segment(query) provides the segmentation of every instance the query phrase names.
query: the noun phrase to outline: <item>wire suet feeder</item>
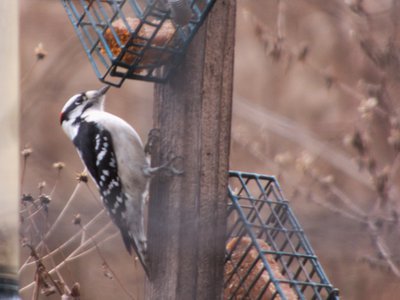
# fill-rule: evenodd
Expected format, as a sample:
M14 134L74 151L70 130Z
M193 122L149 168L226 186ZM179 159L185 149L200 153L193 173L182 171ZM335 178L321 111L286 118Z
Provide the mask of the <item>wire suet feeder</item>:
M226 254L224 284L224 300L248 299L283 300L301 299L306 300L339 300L339 291L332 286L324 272L303 230L283 196L278 183L274 177L250 173L231 171L229 178L228 229L228 240L226 248Z
M205 19L216 0L61 0L98 78L105 83L120 87L125 79L136 79L155 82L165 82L170 74L184 55L188 46Z

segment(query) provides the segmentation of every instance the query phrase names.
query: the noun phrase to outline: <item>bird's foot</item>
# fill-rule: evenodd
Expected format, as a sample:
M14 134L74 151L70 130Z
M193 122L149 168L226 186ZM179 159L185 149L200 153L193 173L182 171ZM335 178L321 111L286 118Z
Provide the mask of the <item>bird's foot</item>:
M166 172L169 176L175 175L175 176L179 175L183 175L184 173L182 165L183 165L183 157L181 156L177 156L173 154L170 154L169 157L166 162L161 165L157 167L148 167L144 169L144 172L146 176L152 176L158 174L162 172ZM181 166L177 166L178 163Z

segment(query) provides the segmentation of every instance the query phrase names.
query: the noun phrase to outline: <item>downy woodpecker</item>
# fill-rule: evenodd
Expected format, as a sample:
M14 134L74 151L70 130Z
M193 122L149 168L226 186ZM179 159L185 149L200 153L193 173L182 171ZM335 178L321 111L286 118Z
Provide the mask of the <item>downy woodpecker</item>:
M144 204L150 175L162 168L151 168L145 154L142 142L138 134L127 122L116 116L104 111L105 94L110 86L106 86L98 90L87 91L73 96L65 103L60 116L60 122L64 131L76 147L80 157L97 186L104 204L114 224L118 227L127 250L131 255L133 247L147 273L145 258L147 244L144 226Z

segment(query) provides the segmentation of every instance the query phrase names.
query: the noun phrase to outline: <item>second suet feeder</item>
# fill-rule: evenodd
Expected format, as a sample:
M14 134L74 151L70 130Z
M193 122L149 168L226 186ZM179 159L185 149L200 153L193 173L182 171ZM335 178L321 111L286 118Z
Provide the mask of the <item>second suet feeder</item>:
M164 82L183 56L189 44L205 19L216 0L65 0L61 0L99 80L115 86L121 86L124 80L128 78L156 82Z
M339 300L339 292L329 281L303 230L290 207L288 202L282 194L277 180L273 177L259 174L231 171L229 175L228 228L228 239L226 247L225 273L224 280L224 300L235 300L240 299L255 300Z

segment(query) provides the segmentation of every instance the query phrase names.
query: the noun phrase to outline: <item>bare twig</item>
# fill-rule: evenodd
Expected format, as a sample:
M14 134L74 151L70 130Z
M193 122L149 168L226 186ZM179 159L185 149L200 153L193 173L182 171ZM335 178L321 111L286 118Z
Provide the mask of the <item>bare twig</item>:
M60 213L43 238L43 239L39 244L37 247L41 247L40 246L54 231L57 226L64 216L67 210L70 206L78 191L80 186L80 183L78 183L75 188L67 202Z
M89 240L87 241L81 245L68 255L67 258L54 267L49 271L48 272L49 274L53 274L56 270L61 268L67 264L69 262L75 259L75 257L74 256L87 246L87 245L92 242ZM97 237L99 235L103 233L112 225L111 220L108 224L101 229L94 235L92 237L93 239ZM20 293L22 293L31 288L34 286L34 282L31 282L31 283L25 286L20 289ZM99 244L103 243L106 240L102 240Z
M322 201L318 199L311 195L308 198L308 199L326 209L328 209L328 210L338 214L341 216L351 220L356 221L360 223L366 223L368 222L364 219L352 213L351 213L344 209L339 208L325 201Z
M233 114L246 119L249 123L253 123L256 127L265 126L265 129L284 138L294 142L306 149L318 157L320 157L355 180L370 190L371 188L369 177L364 173L360 173L357 166L351 158L339 149L333 146L320 141L317 137L297 123L283 116L268 110L264 107L258 106L251 101L240 96L234 94L235 104Z
M278 7L277 12L278 10L277 19L277 36L278 40L283 40L285 36L285 25L286 19L285 21L286 5L286 0L277 0L278 2Z
M97 222L100 217L104 215L105 210L103 209L97 214L83 227L85 230L80 229L80 230L67 240L61 245L46 255L42 257L42 261L56 254L61 250L64 249L77 239L77 238L87 232L85 231L96 222ZM30 262L26 262L20 267L19 271L19 275L21 273L24 268L28 267L33 264L34 264L34 262L28 263ZM81 243L81 247L82 245L84 243Z
M42 286L49 287L49 283L46 283L48 279L52 285L57 291L60 295L64 294L59 285L53 278L49 272L47 270L41 259L37 253L34 247L29 244L25 244L31 251L31 255L35 260L37 268L36 269L35 281L34 282L35 286L35 290L33 295L33 299L38 299L38 291L41 285Z
M374 222L370 221L368 225L370 232L371 237L375 244L376 248L381 256L386 262L390 269L396 277L400 278L400 270L393 261L390 254L389 250L381 235L380 235L378 230Z
M103 262L103 263L112 274L118 284L127 296L131 299L136 299L131 294L125 287L120 280L117 275L113 270L108 263L106 259L99 248L97 243L94 239L90 237L89 239L93 244L95 248L97 253ZM84 230L82 226L82 230Z
M351 210L353 214L359 215L358 216L363 219L366 219L368 216L365 212L350 199L344 192L335 185L333 184L324 185L324 186L328 186L327 187L331 193L337 197L342 203L346 205L347 209Z

